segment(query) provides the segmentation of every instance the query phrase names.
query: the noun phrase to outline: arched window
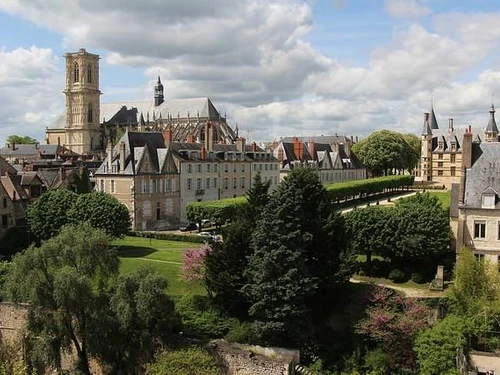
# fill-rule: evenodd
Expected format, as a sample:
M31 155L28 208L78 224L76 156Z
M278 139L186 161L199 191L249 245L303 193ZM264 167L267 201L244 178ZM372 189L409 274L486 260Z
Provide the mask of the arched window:
M79 82L79 67L78 63L75 62L74 67L74 83Z
M92 83L92 68L90 64L87 67L87 83Z
M87 121L88 123L92 123L93 121L93 115L92 106L90 103L88 106L87 117Z

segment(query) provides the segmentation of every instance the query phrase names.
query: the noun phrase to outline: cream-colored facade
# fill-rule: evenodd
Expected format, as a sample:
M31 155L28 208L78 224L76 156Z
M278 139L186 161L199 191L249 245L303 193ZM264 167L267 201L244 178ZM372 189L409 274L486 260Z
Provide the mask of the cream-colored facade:
M206 143L188 142L173 142L170 129L163 132L126 132L117 146L108 148L108 157L95 173L96 189L113 195L129 208L134 230L149 230L170 228L187 221L186 214L186 207L190 202L207 201L244 196L251 185L254 176L259 172L260 167L253 172L252 165L263 166L266 178L272 181L271 188L276 186L279 174L278 161L269 154L254 145L246 146L243 139L232 145L210 143L208 138Z

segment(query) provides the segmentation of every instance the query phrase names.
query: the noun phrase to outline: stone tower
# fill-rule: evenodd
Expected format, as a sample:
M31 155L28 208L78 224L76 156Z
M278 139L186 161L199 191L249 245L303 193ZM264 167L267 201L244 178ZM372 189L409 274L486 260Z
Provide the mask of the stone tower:
M485 131L485 138L486 142L498 142L498 133L499 133L495 118L495 110L493 102L491 105L489 121L487 127Z
M426 112L424 115L424 119L423 130L421 136L421 159L420 161L421 177L423 181L432 181L432 129L430 123L430 114Z
M99 56L95 54L90 54L84 49L80 49L77 53L66 53L66 87L64 91L66 98L66 107L65 146L69 149L79 154L90 154L102 150L101 135L99 124L100 114L99 66Z
M158 74L158 78L157 83L155 87L154 96L155 106L157 106L161 105L164 101L164 88L161 82L160 76Z

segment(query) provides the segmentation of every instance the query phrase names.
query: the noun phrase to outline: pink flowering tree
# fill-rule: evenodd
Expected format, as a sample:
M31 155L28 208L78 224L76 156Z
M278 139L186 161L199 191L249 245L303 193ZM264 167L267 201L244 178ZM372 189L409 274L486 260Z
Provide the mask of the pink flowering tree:
M198 281L203 282L205 277L205 260L208 253L212 251L211 247L208 243L204 243L201 247L197 248L189 248L185 250L183 257L183 265L181 274L181 278L186 281Z
M357 329L358 332L379 344L381 348L386 355L393 370L398 369L414 369L418 368L416 354L413 349L414 343L418 334L430 326L432 314L431 309L414 298L407 298L387 288L376 288L370 299L371 305L366 312L366 317L358 324Z

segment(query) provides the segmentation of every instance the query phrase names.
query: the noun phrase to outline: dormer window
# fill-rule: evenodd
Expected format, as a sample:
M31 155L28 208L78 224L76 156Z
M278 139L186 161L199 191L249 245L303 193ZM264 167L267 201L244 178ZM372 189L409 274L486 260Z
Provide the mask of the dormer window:
M494 209L495 207L496 200L496 196L493 194L483 194L482 197L482 208L485 209Z
M443 141L439 141L438 144L438 146L439 150L443 150L444 148L444 143Z
M452 142L454 143L451 143L451 150L452 152L456 151L456 143Z

